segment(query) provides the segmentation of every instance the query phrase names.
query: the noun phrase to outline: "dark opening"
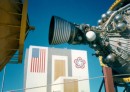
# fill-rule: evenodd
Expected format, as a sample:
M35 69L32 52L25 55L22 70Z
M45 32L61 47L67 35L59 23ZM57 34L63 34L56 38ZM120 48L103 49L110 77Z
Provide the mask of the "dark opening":
M54 16L52 16L49 29L49 44L51 44L53 39L54 29L54 24L55 26L54 21Z

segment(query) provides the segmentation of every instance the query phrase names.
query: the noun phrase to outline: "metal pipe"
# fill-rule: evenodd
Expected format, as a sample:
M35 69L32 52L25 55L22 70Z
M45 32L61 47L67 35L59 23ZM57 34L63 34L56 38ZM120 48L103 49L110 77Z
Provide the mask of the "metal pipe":
M4 87L5 75L6 66L5 65L3 76L1 89L1 92L3 92Z
M117 16L117 13L121 12L123 10L128 9L126 8L130 7L130 4L127 5L114 12L107 21L107 22L103 28L104 31L105 29L109 24L113 18L113 16L114 18L116 14Z

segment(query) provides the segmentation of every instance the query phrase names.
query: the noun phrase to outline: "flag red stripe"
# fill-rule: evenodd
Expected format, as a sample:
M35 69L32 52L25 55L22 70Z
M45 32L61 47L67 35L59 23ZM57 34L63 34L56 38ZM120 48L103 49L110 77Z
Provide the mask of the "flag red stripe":
M37 63L36 68L36 72L38 72L38 58L36 58Z
M39 58L37 58L37 72L39 72Z
M33 58L33 72L35 72L35 58Z
M37 73L39 69L39 58L37 58Z
M35 63L35 58L33 58L33 72L35 72L35 65L36 61Z
M40 59L40 72L42 72L42 61L43 63L42 56L43 50L41 50Z
M38 72L38 65L39 61L38 63L38 58L36 58L37 63L36 68L36 72Z
M35 61L35 66L34 64L35 68L35 72L37 72L37 59L36 57L34 63Z
M34 59L33 57L31 61L32 67L32 73L34 70L34 63L33 65L34 61Z
M38 72L36 71L37 63L37 58L35 58L35 63L34 68L35 66L35 72Z
M41 59L42 61L41 64L42 62L41 66L41 70L43 73L43 58L44 50L42 50L42 54L41 57L42 55Z
M46 53L44 49L44 51L44 73L45 71L45 55Z
M33 63L32 68L33 66L32 72L34 72L34 64L35 66L34 62L35 60L36 59L32 58L32 65Z
M40 72L40 69L39 71L40 67L40 58L38 58L38 72Z
M40 68L40 58L38 58L38 73L40 70L39 71Z
M37 67L36 68L38 74L38 70L39 62L39 58L37 58Z

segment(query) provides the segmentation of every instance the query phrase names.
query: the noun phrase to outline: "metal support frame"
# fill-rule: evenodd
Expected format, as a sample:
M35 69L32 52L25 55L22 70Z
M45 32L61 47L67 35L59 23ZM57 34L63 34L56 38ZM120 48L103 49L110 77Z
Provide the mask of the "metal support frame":
M126 92L126 88L122 91L125 92Z
M104 78L105 84L106 92L115 92L113 78L112 73L112 69L109 67L103 67L103 72L105 77Z
M21 63L22 61L23 52L24 46L25 35L27 23L27 10L28 4L28 0L24 0L24 2L22 12L22 18L21 22L20 35L19 46L19 50L18 63Z
M98 92L102 92L101 91L103 87L104 81L104 78L102 81Z
M0 9L4 11L4 13L8 15L7 17L11 18L13 16L17 15L18 19L20 16L20 20L16 22L19 24L13 24L15 25L11 24L12 19L7 22L11 22L6 24L6 22L2 23L0 23L0 27L4 28L3 29L7 27L12 28L8 31L10 31L16 30L17 31L11 34L11 31L10 34L10 35L5 35L4 37L2 36L1 39L4 43L4 40L8 40L7 43L8 41L11 42L16 42L16 44L12 46L16 46L15 47L11 47L12 45L8 48L10 49L2 49L2 52L0 52L4 55L2 56L0 56L1 61L2 63L0 65L0 70L2 70L5 65L9 62L14 63L17 61L18 62L16 63L21 63L22 61L23 52L24 46L24 40L25 40L29 24L28 23L27 9L28 5L28 0L23 0L23 2L16 2L14 3L22 5L20 7L20 12L17 13L17 11L10 11L10 9L6 10L7 9L3 9L5 8L1 6ZM15 54L18 49L18 51L17 60L15 59L13 55ZM9 3L11 2L5 2L10 5ZM18 36L14 36L14 34L16 35ZM11 41L9 40L13 40L14 41ZM14 8L13 6L12 10ZM4 16L4 15L5 14L1 15ZM11 37L8 38L8 37L9 36ZM8 6L7 8L9 8ZM6 19L8 20L8 18ZM13 22L15 22L14 20ZM5 36L6 36L7 36L6 38Z
M5 26L12 27L16 27L20 28L20 26L16 25L15 25L3 24L0 23L0 26Z
M115 91L116 92L118 92L118 89L116 85L114 85Z
M21 16L23 14L19 13L11 12L3 9L1 6L0 9L4 10L5 11L10 14L19 15Z

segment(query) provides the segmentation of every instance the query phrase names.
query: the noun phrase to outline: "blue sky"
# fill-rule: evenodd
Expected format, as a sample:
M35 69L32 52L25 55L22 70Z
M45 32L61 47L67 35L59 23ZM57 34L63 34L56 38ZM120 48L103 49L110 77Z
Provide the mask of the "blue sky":
M56 45L49 45L48 42L49 22L50 23L51 16L55 15L63 18L74 23L80 24L84 23L97 26L97 22L99 18L100 19L102 14L106 12L111 5L115 0L29 0L28 9L28 13L30 21L30 25L31 25L35 26L36 30L30 32L25 42L25 46L24 51L25 53L26 48L27 48L31 45L45 46L52 47L61 48L76 49L87 50L88 54L89 74L90 79L92 77L102 76L102 70L99 63L98 59L97 57L91 55L94 53L94 50L93 50L86 45L70 45L66 44ZM18 65L19 64L7 64L6 69L5 79L4 90L19 89L23 88L24 72L24 57L23 59L23 63ZM91 92L98 92L102 79L103 78L99 78L99 79L90 80L90 88ZM0 83L1 83L2 79L3 71L1 71L0 74ZM1 84L0 84L0 88L1 88ZM104 90L101 92L105 92ZM118 92L122 92L121 90ZM18 91L21 92L23 91Z

